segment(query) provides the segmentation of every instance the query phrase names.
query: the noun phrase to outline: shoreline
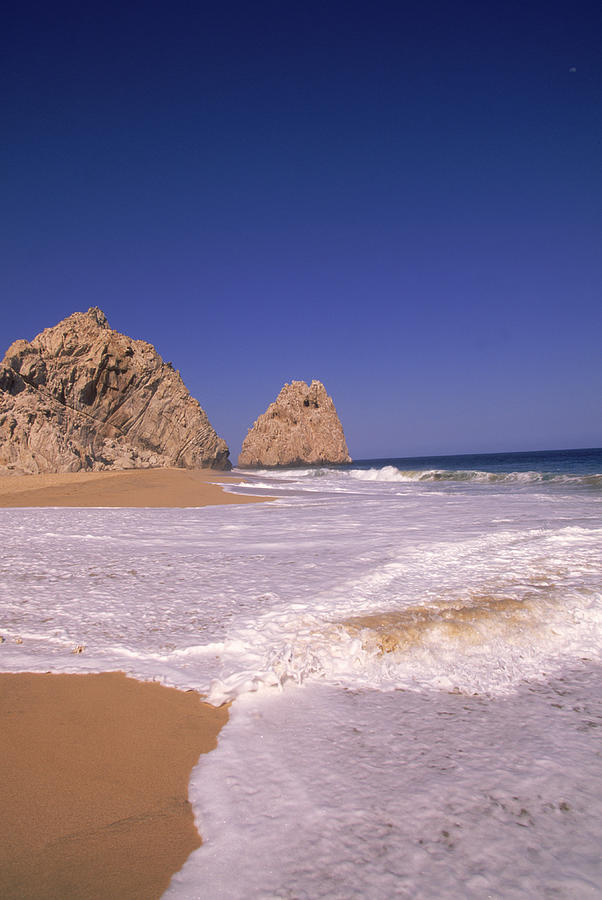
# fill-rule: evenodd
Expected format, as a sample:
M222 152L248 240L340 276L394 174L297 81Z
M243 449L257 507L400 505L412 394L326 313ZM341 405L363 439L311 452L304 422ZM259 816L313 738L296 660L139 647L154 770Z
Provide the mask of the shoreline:
M221 470L205 469L155 468L53 474L21 475L0 475L0 508L62 507L115 508L194 508L206 506L268 502L274 498L230 493L224 490L224 486L246 483L242 478L225 475Z
M84 675L20 672L0 674L0 750L3 760L0 782L4 808L0 822L0 895L45 900L58 897L133 900L160 897L192 851L201 844L188 797L189 777L201 754L216 748L218 734L228 718L228 706L216 708L204 703L197 692L168 688L156 682L141 682L118 671Z
M188 857L202 843L188 797L190 775L201 754L216 748L218 733L228 719L228 706L217 708L203 702L197 691L184 691L126 676L123 672L77 673L0 672L0 752L3 762L0 784L3 808L0 820L0 896L52 900L58 897L133 900L160 898ZM246 482L217 470L163 468L53 474L0 476L0 508L185 508L265 502L273 498L227 493L223 487Z

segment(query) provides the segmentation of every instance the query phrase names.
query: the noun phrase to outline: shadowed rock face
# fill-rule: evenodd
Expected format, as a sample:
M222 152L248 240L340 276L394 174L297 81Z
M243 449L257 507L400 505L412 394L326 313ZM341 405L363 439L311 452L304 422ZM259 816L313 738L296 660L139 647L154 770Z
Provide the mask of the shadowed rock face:
M309 387L304 381L295 381L284 386L277 398L256 421L244 440L238 462L238 466L251 467L292 466L351 463L342 427L333 402L321 382L313 380Z
M30 341L18 340L10 346L0 367L0 473L32 473L176 466L186 468L209 467L230 468L227 444L215 433L199 403L190 396L178 372L164 362L150 343L131 339L111 329L101 309L91 307L86 314L77 312Z

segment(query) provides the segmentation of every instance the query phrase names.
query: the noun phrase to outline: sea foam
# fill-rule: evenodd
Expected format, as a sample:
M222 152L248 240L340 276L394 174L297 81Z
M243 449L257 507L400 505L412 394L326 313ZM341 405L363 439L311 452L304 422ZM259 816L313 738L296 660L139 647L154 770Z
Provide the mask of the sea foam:
M85 672L121 669L132 675L207 693L214 704L236 698L217 750L202 759L190 788L204 844L173 880L168 896L181 900L205 896L209 879L215 898L450 896L596 896L602 823L595 727L599 722L599 678L602 653L599 492L566 480L474 479L398 480L395 465L382 476L327 469L254 474L245 490L277 496L275 503L185 510L4 510L0 589L0 669Z

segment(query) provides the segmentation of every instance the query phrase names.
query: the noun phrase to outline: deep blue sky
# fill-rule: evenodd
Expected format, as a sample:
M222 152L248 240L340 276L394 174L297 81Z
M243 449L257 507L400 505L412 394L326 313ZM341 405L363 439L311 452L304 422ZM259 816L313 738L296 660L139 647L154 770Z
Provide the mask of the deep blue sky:
M28 338L72 312L99 305L115 329L150 341L175 365L236 457L247 428L288 380L320 378L335 399L353 457L596 446L602 444L600 416L601 160L602 21L599 2L483 2L348 2L303 0L176 3L19 3L3 19L0 41L2 85L2 190L0 355L16 337Z

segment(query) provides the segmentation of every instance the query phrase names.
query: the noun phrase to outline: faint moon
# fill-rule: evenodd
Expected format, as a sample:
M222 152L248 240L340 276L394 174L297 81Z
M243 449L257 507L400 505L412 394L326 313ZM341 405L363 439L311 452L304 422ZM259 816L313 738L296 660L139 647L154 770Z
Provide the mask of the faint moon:
M575 73L577 70L575 66L573 66L569 68L569 72L571 73Z

